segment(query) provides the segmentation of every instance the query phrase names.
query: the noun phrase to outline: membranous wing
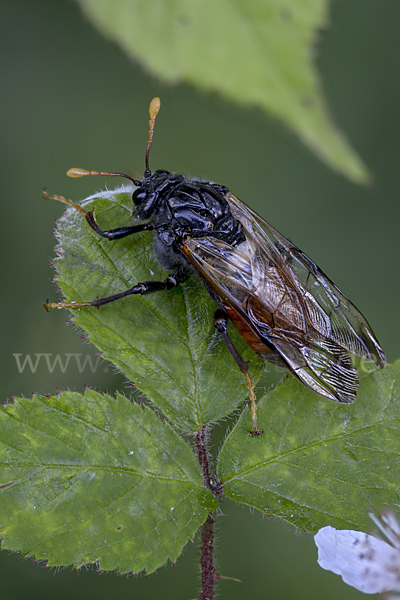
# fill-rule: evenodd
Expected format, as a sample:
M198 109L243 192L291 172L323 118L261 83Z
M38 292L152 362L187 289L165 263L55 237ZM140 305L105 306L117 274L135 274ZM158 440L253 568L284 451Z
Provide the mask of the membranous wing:
M245 241L234 247L215 237L188 238L184 241L183 252L214 290L226 307L231 307L258 337L281 358L295 375L311 388L330 399L347 403L353 402L358 388L358 373L353 365L349 352L373 361L382 367L385 363L385 356L366 320L349 300L304 253L230 193L225 196L233 215L242 225Z

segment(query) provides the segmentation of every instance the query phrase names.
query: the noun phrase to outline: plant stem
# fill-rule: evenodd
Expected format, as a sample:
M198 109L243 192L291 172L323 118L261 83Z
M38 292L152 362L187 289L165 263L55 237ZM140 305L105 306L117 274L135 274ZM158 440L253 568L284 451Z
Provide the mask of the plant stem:
M201 555L200 559L202 587L201 595L199 600L213 600L214 596L214 586L216 579L214 561L214 519L213 512L210 512L205 522L201 528ZM205 487L211 490L216 497L221 491L221 486L211 481L209 463L207 453L206 441L208 433L206 427L203 427L196 435L197 456L203 473Z
M214 562L214 518L212 513L210 513L207 518L201 529L201 559L200 557L201 570L202 592L199 600L213 600L214 596L214 585L216 580Z
M207 431L205 425L196 435L196 440L197 454L200 465L203 472L204 479L204 483L205 487L209 489L213 492L212 483L211 483L209 467L207 452L206 443Z

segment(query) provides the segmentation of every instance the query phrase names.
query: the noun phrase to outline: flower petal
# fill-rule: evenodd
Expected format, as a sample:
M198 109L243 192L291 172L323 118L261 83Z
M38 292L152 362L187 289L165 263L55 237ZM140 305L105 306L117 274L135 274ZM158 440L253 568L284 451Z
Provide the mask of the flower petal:
M370 512L370 516L373 521L377 526L391 545L400 550L400 526L398 521L394 513L390 510L386 510L378 517L375 516L373 512Z
M367 534L351 530L337 530L331 527L324 527L315 535L315 542L318 548L318 562L320 566L341 576L344 582L365 593L376 593L394 590L400 591L400 551L392 547L385 542Z

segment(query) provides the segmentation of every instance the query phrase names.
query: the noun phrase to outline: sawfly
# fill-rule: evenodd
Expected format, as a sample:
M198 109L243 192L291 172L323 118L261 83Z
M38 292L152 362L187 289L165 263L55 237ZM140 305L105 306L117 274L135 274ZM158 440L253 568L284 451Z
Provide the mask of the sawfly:
M153 138L155 119L160 107L160 99L154 98L150 105L149 134L145 157L145 172L141 180L117 172L91 171L75 168L68 171L70 177L94 176L120 176L129 179L136 187L132 195L136 224L104 231L96 222L93 211L88 211L61 196L43 196L58 200L79 211L96 234L110 240L117 240L144 230L154 230L154 249L158 262L171 272L164 281L145 281L119 293L85 302L44 303L45 308L78 308L86 306L99 307L130 295L150 293L180 285L194 273L198 275L219 307L215 314L214 323L246 379L250 397L253 423L252 434L259 434L256 418L256 400L247 365L228 336L227 325L230 319L251 349L265 359L287 368L307 386L324 397L346 404L354 402L359 383L358 372L351 359L352 354L371 360L381 367L385 366L385 355L366 319L349 300L318 267L303 252L250 209L223 185L162 170L152 172L149 167L149 155Z

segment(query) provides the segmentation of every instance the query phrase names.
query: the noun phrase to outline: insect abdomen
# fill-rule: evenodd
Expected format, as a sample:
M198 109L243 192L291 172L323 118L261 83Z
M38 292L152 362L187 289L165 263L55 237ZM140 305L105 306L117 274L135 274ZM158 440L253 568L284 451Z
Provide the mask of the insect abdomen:
M261 354L267 353L271 353L273 351L261 341L258 335L254 332L250 326L243 318L238 311L237 311L230 305L224 303L223 306L230 319L243 338L251 349L255 352Z

